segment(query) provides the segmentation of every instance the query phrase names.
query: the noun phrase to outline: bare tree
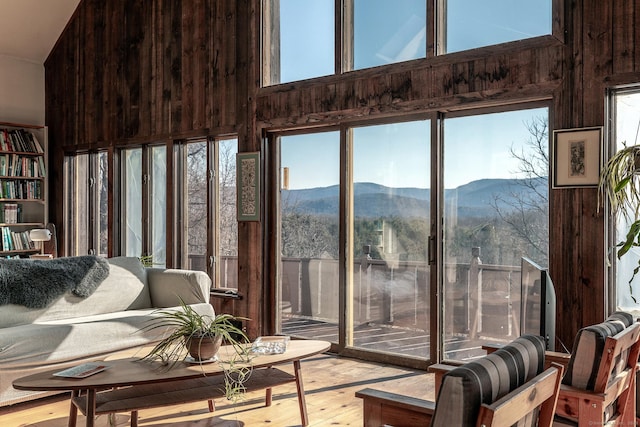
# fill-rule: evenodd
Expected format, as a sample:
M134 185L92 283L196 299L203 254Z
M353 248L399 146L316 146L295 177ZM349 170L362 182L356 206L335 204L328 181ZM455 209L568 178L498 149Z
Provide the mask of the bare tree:
M513 172L525 178L517 180L508 196L496 195L492 204L502 222L507 225L511 233L530 247L541 260L548 261L548 253L549 196L548 187L549 165L548 138L548 120L544 117L534 117L530 122L525 124L530 137L519 150L512 146L510 150L511 156L518 160L518 169Z
M238 225L236 214L236 168L235 155L237 151L237 140L225 140L219 142L219 162L218 166L219 194L219 225L220 255L225 256L237 256Z

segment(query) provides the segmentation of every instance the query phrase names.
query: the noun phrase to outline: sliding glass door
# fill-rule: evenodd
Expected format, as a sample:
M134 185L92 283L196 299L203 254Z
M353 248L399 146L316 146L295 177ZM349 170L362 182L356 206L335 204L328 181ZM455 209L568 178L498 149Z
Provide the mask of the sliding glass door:
M488 114L445 117L443 121L443 182L441 188L443 200L443 256L441 265L443 294L443 359L466 361L485 353L480 346L487 342L507 342L520 335L520 275L521 259L524 255L542 266L548 266L549 170L549 155L548 110L544 108L531 109Z
M277 144L280 164L278 238L278 272L279 332L305 338L330 339L342 353L379 360L406 361L408 365L419 366L435 359L469 360L483 353L482 343L509 341L520 335L521 260L524 256L544 267L548 266L549 168L548 107L535 105L525 109L454 114L450 113L423 119L345 126L333 131L275 135L270 141Z
M429 267L427 263L427 249L430 219L429 201L430 171L430 121L422 120L409 122L357 127L348 130L349 150L352 154L352 180L347 184L350 190L348 201L352 208L348 219L352 245L353 265L348 289L347 312L349 321L346 345L363 350L429 358Z
M280 260L279 264L280 280L278 288L280 328L286 334L306 338L322 339L337 343L339 332L339 292L340 286L339 271L340 147L340 132L333 131L280 137L280 159L281 171L279 223Z

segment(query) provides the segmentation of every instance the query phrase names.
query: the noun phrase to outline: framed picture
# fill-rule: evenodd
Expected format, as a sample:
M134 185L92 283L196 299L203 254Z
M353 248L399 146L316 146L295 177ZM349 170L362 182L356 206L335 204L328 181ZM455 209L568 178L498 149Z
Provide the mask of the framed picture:
M237 217L238 221L260 221L260 159L259 152L245 152L237 154L236 175L237 180L236 184L237 188Z
M553 132L552 163L552 188L589 187L597 187L599 180L602 146L602 127L591 127L571 129L557 130Z

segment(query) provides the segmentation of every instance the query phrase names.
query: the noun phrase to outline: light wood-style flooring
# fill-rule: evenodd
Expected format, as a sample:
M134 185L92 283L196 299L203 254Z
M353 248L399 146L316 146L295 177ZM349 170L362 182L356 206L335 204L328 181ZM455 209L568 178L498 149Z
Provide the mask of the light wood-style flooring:
M356 390L369 387L430 399L434 399L433 374L394 366L366 362L324 354L301 361L310 426L362 426L362 400L354 397ZM234 427L247 426L292 427L301 425L295 383L273 388L273 402L271 407L264 407L264 391L247 393L245 401L235 404L222 400L216 400L216 412L209 413L206 401L191 404L139 411L139 426L192 427ZM0 427L66 427L69 408L67 397L54 397L0 409ZM114 426L129 426L129 414L116 414ZM96 427L110 426L108 416L104 415L96 418ZM78 426L84 426L85 418L79 413ZM288 364L278 367L286 371L292 368Z

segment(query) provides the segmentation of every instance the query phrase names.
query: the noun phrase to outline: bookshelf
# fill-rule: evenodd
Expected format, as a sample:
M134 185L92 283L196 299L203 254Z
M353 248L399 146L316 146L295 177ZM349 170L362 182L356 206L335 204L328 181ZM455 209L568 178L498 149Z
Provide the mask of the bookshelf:
M47 223L47 160L46 156L48 132L46 126L38 126L5 122L0 122L0 257L6 258L13 257L28 257L41 251L37 243L31 241L29 237L30 230L36 228L44 228Z

